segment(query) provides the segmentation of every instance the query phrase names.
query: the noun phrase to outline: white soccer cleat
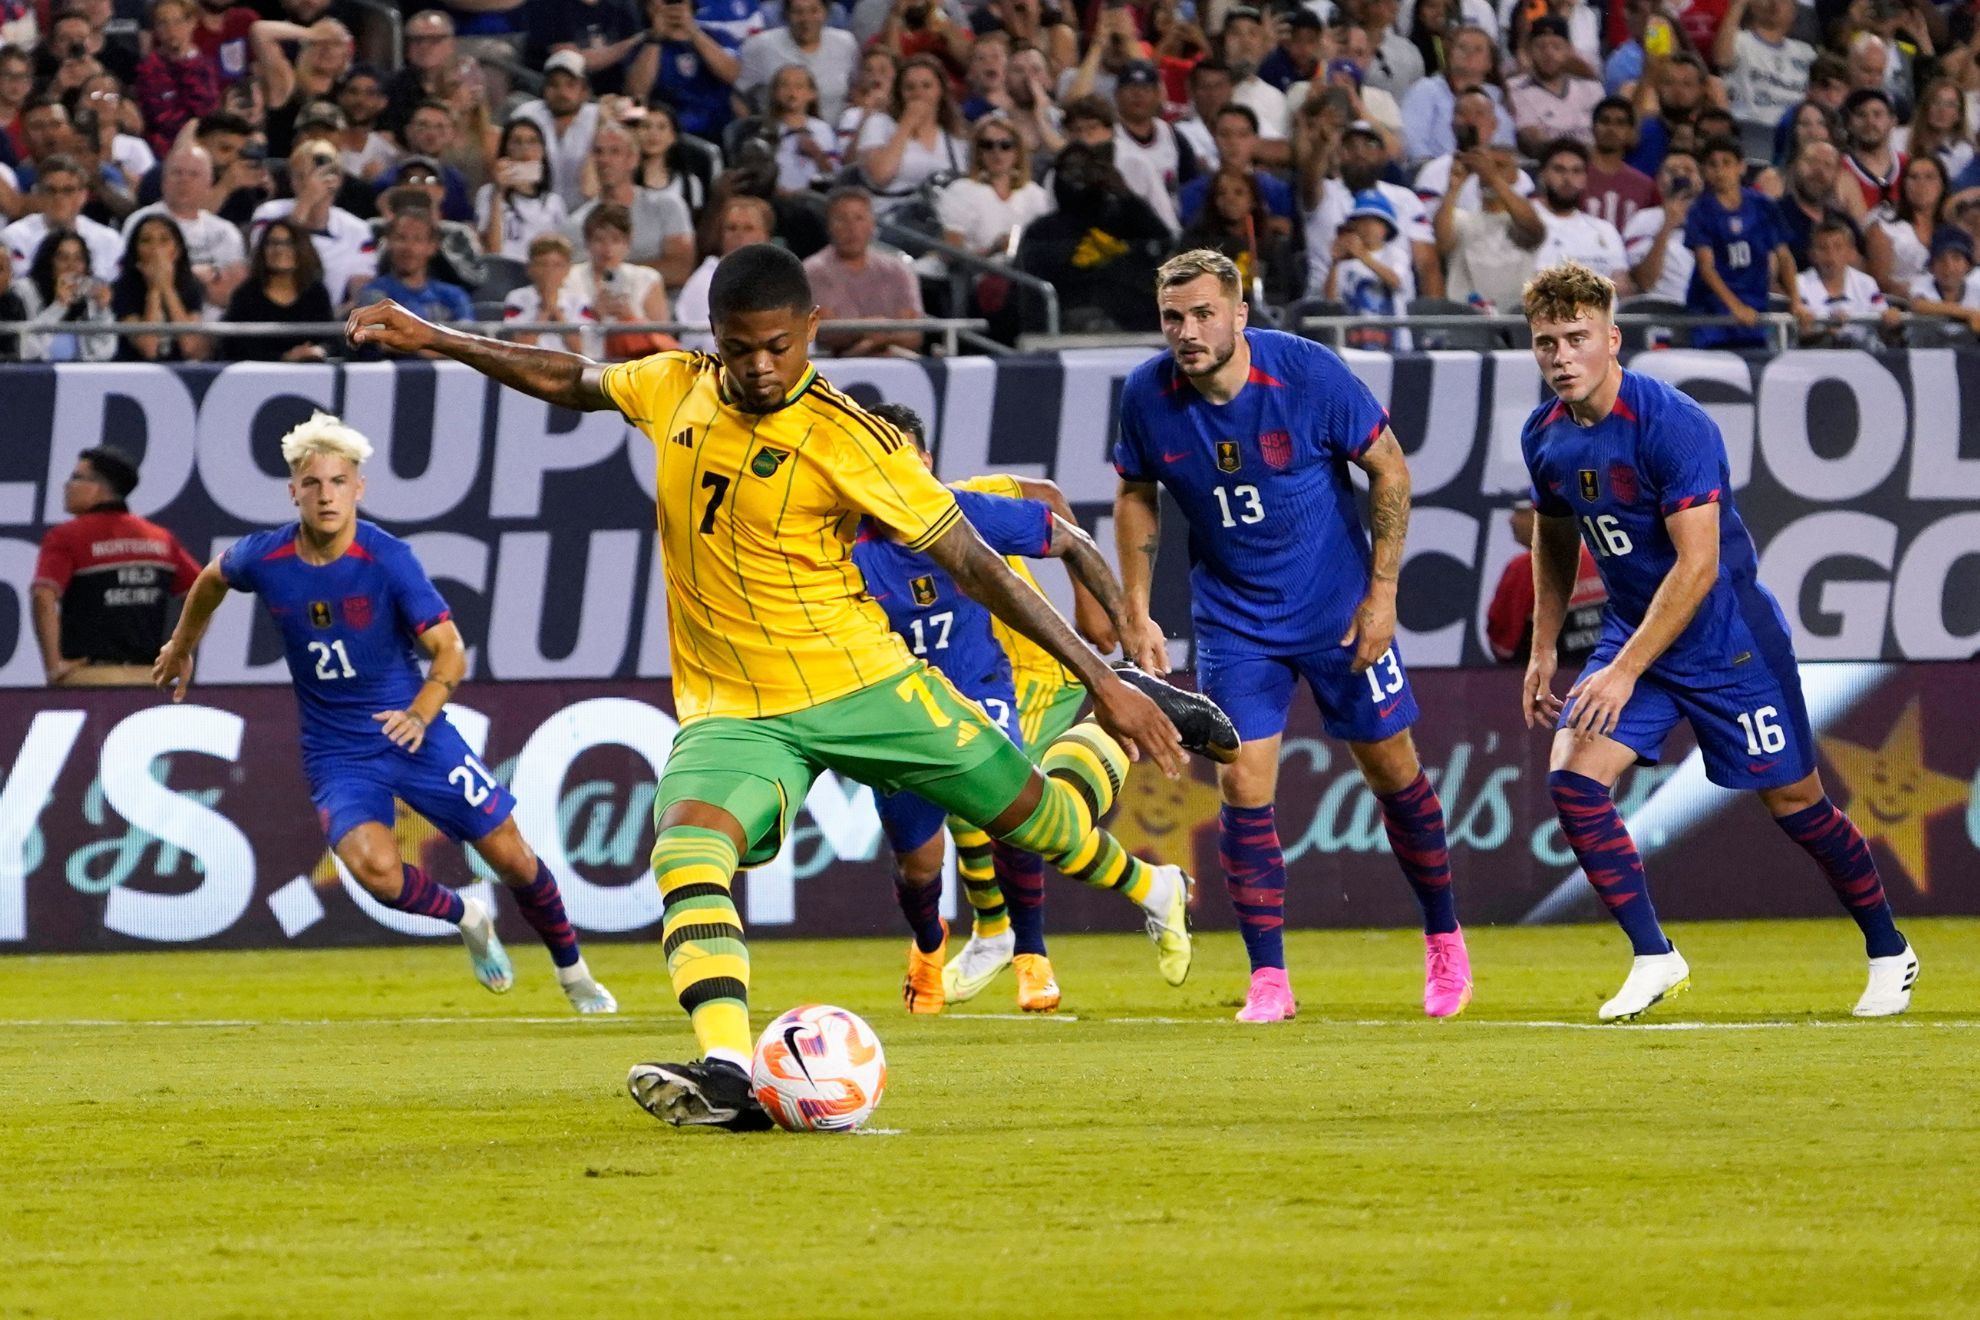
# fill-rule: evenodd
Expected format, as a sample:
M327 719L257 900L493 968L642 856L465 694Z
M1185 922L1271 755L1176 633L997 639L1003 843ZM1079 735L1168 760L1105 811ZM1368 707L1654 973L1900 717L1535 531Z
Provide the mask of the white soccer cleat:
M1869 959L1868 981L1864 992L1852 1011L1856 1017L1883 1017L1901 1014L1909 1008L1912 988L1919 973L1919 959L1909 944L1899 955Z
M1604 1022L1633 1020L1662 1000L1682 992L1689 987L1689 968L1682 956L1673 948L1670 952L1659 955L1639 955L1634 959L1631 971L1618 993L1600 1008L1598 1016Z
M575 1011L581 1015L601 1015L616 1014L618 1007L616 999L604 986L593 978L585 962L581 958L575 965L557 970L559 983Z
M1193 954L1193 944L1188 925L1188 905L1192 884L1190 877L1179 867L1172 865L1154 866L1154 880L1144 906L1146 933L1156 946L1159 973L1172 986L1181 986L1188 976Z
M1014 958L1015 933L1007 929L1001 934L986 938L972 934L959 954L947 963L943 971L943 984L947 1003L961 1003L977 997Z
M475 978L487 989L496 993L506 993L513 986L513 970L511 961L495 929L493 914L479 899L469 897L463 900L464 912L459 928L470 958Z

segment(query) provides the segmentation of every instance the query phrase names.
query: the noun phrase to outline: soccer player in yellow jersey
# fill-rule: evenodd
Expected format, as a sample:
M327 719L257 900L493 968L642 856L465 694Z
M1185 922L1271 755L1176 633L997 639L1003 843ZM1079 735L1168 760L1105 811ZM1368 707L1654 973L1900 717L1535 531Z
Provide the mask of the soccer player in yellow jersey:
M353 346L450 357L529 395L575 410L618 410L653 439L658 457L657 514L668 600L677 715L682 725L658 787L653 868L663 899L662 939L672 981L702 1049L698 1062L636 1064L627 1080L637 1102L664 1121L750 1131L770 1124L750 1093L749 956L730 888L735 870L774 858L814 778L824 768L887 789L911 789L996 836L1122 891L1146 911L1164 978L1179 985L1189 970L1188 876L1129 857L1096 823L1112 805L1132 756L1146 754L1171 776L1184 768L1184 726L1198 746L1228 732L1228 720L1195 696L1116 674L978 538L903 436L822 381L808 359L819 316L801 262L782 248L751 244L722 259L708 291L717 354L667 353L607 367L566 352L477 337L430 324L389 300L353 311L346 328ZM864 592L848 550L863 515L931 557L968 592L1075 671L1093 698L1096 719L1066 732L1034 766L939 675L911 655Z

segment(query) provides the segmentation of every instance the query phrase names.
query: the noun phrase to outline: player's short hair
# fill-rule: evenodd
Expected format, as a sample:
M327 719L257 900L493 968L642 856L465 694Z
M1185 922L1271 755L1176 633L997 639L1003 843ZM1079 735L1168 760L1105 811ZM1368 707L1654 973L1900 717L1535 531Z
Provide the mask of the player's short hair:
M319 456L341 458L360 468L372 457L373 447L365 437L337 416L318 410L307 420L289 431L281 440L281 454L293 474L309 460Z
M128 497L139 483L139 473L135 461L121 449L109 446L98 446L83 450L77 457L89 463L91 469L102 482L111 489L120 500Z
M912 439L918 449L926 450L927 446L925 423L918 412L905 404L894 402L884 402L864 408L866 412L887 422Z
M1180 253L1164 262L1158 269L1156 279L1157 292L1189 283L1205 275L1214 277L1223 293L1234 299L1242 299L1242 280L1237 267L1230 257L1215 249L1197 248Z
M1582 314L1610 316L1614 305L1616 287L1610 279L1579 263L1571 261L1543 270L1527 282L1522 293L1523 311L1529 323L1540 321L1567 322Z
M719 324L737 314L789 309L807 315L815 305L808 276L801 261L787 249L767 243L746 245L720 260L711 280L708 293L711 323Z

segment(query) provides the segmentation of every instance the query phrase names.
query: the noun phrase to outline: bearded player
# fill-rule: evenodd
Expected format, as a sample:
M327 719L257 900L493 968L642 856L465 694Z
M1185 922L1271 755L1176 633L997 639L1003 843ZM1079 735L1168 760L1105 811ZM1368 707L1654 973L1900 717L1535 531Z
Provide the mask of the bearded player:
M1146 866L1099 827L1137 750L1173 776L1184 768L1184 725L1199 725L1205 709L1162 685L1133 686L1114 672L978 537L904 435L822 381L808 356L819 318L805 269L787 250L759 243L724 256L709 285L715 354L670 352L607 367L571 353L497 341L429 324L389 300L354 311L346 326L352 344L453 358L531 396L575 410L617 410L652 439L679 732L658 785L653 869L663 899L662 944L675 989L703 1055L697 1062L635 1064L627 1079L635 1101L665 1122L751 1131L770 1126L749 1085L748 952L731 888L736 869L774 858L817 774L825 769L887 791L908 790L1061 867L1118 870L1120 891L1160 919L1159 960L1186 972L1188 878L1178 869ZM865 591L849 551L863 518L939 564L960 587L1076 670L1092 695L1097 721L1076 726L1045 751L1037 768L941 675L911 654Z
M401 858L393 833L397 798L477 853L505 886L550 953L561 988L579 1014L614 1014L617 1003L587 968L553 876L524 839L512 818L515 800L466 745L442 708L466 673L466 647L445 603L406 544L356 515L372 445L339 419L319 412L285 436L281 445L299 521L244 537L203 570L188 593L181 618L154 665L154 682L182 701L191 680L191 660L214 612L231 589L257 594L281 632L298 702L302 762L332 850L356 880L387 908L446 921L460 929L476 978L490 991L507 992L514 974L487 907L474 898L464 899ZM416 661L422 652L431 664L423 676Z
M1621 368L1611 281L1573 262L1548 270L1527 283L1523 302L1541 375L1557 397L1534 411L1521 434L1538 516L1533 543L1535 586L1533 645L1522 696L1525 721L1555 726L1548 783L1561 826L1587 877L1633 945L1633 967L1618 993L1598 1010L1604 1021L1627 1021L1688 986L1689 968L1657 921L1639 852L1614 807L1611 788L1631 764L1653 764L1678 720L1691 723L1709 780L1722 787L1756 792L1777 826L1813 858L1864 935L1869 977L1854 1014L1886 1017L1906 1010L1920 962L1898 929L1864 837L1823 791L1788 627L1776 599L1757 581L1755 548L1735 505L1723 439L1704 409L1671 385ZM1559 637L1584 538L1608 591L1601 639L1563 703L1552 690Z
M1282 940L1285 867L1274 816L1280 745L1295 684L1303 679L1315 695L1327 734L1344 741L1380 806L1394 855L1421 908L1426 947L1424 1011L1435 1018L1457 1015L1471 999L1472 972L1456 914L1442 806L1422 770L1409 731L1419 712L1395 641L1397 585L1409 515L1410 475L1385 411L1333 353L1300 337L1246 328L1248 311L1235 264L1219 253L1199 249L1171 258L1157 273L1157 301L1169 354L1138 366L1123 386L1115 461L1121 480L1115 507L1119 555L1128 611L1121 638L1129 658L1154 673L1170 672L1163 634L1148 612L1160 533L1158 487L1167 487L1188 520L1198 687L1233 718L1243 743L1234 764L1218 766L1220 856L1253 973L1239 1022L1270 1023L1295 1016ZM1368 473L1373 546L1360 525L1348 465Z

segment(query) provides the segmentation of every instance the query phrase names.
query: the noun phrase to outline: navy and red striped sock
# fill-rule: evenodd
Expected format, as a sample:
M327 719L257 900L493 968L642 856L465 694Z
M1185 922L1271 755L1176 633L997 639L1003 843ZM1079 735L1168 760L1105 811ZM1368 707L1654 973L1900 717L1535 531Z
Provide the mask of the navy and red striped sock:
M566 913L557 884L545 863L539 857L534 880L527 885L510 887L510 892L526 922L535 930L549 951L554 965L560 968L574 966L581 957L577 938Z
M1227 891L1238 918L1240 931L1253 972L1265 968L1284 969L1283 929L1286 871L1272 805L1250 808L1223 805L1219 820L1219 857L1226 876Z
M924 953L933 953L942 946L945 934L940 915L942 885L939 879L921 885L911 884L898 867L894 874L895 891L902 912L913 934L917 948Z
M999 841L992 842L995 875L1003 893L1014 938L1014 954L1045 955L1047 951L1043 932L1044 862L1039 856Z
M1548 786L1564 833L1590 882L1628 937L1636 955L1662 955L1674 948L1660 928L1648 891L1641 857L1614 805L1609 788L1596 780L1559 769L1548 774Z
M1836 894L1864 934L1869 957L1891 957L1904 951L1907 942L1897 929L1878 871L1865 839L1852 821L1826 798L1798 812L1775 818L1775 823L1819 864Z
M435 882L419 867L402 863L402 887L397 897L383 901L388 908L436 918L458 926L464 915L464 902L454 891Z
M1448 934L1458 929L1444 816L1439 799L1426 776L1420 770L1413 782L1392 794L1377 794L1392 851L1420 906L1425 934Z

